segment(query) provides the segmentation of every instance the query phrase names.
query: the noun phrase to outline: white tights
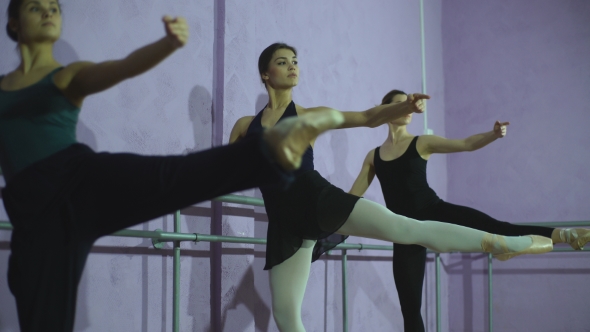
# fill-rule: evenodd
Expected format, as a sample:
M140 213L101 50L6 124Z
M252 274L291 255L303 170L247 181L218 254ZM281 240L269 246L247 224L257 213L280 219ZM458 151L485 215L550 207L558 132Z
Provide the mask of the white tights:
M462 226L434 221L420 221L392 213L386 207L364 199L359 199L345 224L338 230L338 234L359 236L403 244L418 244L438 252L462 251L467 252L483 252L482 245L482 240L486 232L481 231ZM301 306L310 270L312 251L316 241L310 240L304 240L303 245L293 256L271 269L270 274L273 308L273 315L281 332L305 332L301 317ZM504 237L508 248L512 251L517 251L525 249L532 244L530 237Z

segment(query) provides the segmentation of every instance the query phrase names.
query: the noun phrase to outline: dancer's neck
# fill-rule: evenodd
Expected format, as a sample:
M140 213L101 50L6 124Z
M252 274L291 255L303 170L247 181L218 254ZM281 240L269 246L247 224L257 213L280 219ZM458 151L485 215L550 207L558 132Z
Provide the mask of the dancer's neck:
M389 128L389 131L388 136L386 140L386 142L395 145L400 141L412 135L407 131L407 127L406 125L400 126L394 125L390 123L388 124Z
M60 65L53 57L53 43L38 43L22 44L22 43L18 45L21 57L21 62L17 70L25 74L31 71L42 69L48 67L55 67Z
M269 86L267 89L269 97L268 106L267 104L267 109L272 110L277 110L284 109L291 103L292 99L292 88L286 89L275 89Z

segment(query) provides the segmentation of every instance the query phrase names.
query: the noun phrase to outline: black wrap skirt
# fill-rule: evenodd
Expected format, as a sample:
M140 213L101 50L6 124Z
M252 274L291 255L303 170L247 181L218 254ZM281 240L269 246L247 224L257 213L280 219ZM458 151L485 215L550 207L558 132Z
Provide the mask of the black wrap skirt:
M331 184L315 170L308 170L298 174L289 189L285 191L265 190L261 188L269 221L267 236L266 263L264 270L268 270L293 256L302 245L303 239L318 240L313 251L312 262L316 260L324 253L344 241L348 237L335 233L346 221L360 197L349 194Z

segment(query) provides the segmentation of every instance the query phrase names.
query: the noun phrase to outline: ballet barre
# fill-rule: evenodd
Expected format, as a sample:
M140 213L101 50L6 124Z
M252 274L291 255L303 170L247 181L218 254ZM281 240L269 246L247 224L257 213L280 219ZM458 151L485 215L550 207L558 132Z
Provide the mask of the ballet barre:
M161 250L165 242L173 242L173 332L180 332L180 242L184 241L199 242L215 242L266 245L266 238L260 238L212 235L195 233L181 233L181 212L177 210L174 214L174 232L166 232L159 229L152 231L126 229L113 233L111 236L151 239L154 247ZM341 250L342 272L343 331L348 332L348 307L347 284L347 250L380 250L393 251L393 245L381 245L345 243L341 243L331 250ZM439 253L428 250L429 254L435 253L436 332L441 331L441 318L440 273L441 261ZM226 195L213 199L215 201L255 206L264 206L263 199L238 195ZM489 332L493 331L492 318L493 311L492 282L492 255L488 254L488 312ZM579 222L559 222L525 223L529 225L552 227L563 227L590 226L590 221L583 221ZM0 221L0 230L13 230L12 225L6 221ZM586 252L584 251L577 251L570 248L554 248L553 252Z

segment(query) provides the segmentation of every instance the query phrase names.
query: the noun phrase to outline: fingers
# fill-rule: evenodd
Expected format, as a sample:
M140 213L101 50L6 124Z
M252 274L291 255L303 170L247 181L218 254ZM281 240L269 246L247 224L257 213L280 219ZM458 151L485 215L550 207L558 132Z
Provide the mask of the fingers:
M412 94L408 94L407 99L408 97L408 101L413 102L424 99L430 99L430 96L425 94L419 93L414 93Z
M172 17L167 15L162 18L162 20L164 23L167 36L172 41L173 45L177 47L181 47L185 45L188 40L189 34L188 29L188 25L185 18L181 17Z
M497 137L501 138L505 136L507 132L507 127L505 127L511 123L507 122L504 122L496 121L494 125L494 131L497 136Z
M426 108L425 102L422 100L430 99L430 96L425 94L417 93L413 93L415 94L408 94L407 97L407 102L411 105L412 109L412 112L417 113L423 113L425 110L425 106Z

